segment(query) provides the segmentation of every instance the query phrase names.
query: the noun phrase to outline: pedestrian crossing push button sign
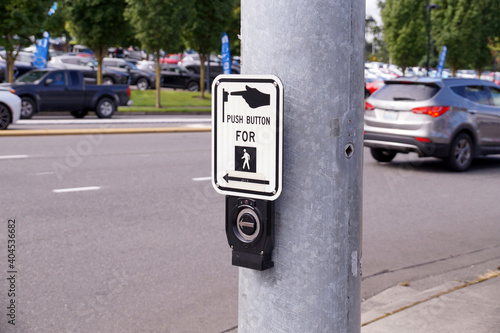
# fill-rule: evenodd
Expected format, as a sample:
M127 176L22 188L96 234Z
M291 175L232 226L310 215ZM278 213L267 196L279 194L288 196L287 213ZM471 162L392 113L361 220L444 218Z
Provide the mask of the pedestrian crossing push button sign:
M212 87L212 182L216 191L222 194L269 200L274 200L280 196L282 184L283 109L283 88L281 82L276 76L268 75L218 75Z

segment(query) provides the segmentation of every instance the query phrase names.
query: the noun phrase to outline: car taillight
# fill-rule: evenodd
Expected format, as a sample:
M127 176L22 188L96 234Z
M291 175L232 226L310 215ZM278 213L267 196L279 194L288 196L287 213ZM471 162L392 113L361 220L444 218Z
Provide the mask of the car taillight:
M412 109L411 111L416 114L426 114L431 116L435 118L440 116L449 110L451 108L448 106L430 106L426 107L420 107Z
M370 111L374 110L374 106L369 103L365 102L365 111Z
M130 86L128 86L127 89L127 94L130 99L131 93Z
M429 143L431 142L431 140L427 138L423 137L415 137L416 140L420 142Z

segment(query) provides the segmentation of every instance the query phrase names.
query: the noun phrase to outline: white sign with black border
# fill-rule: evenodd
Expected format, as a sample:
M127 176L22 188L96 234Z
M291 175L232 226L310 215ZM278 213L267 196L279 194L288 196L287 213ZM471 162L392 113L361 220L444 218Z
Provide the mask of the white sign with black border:
M273 75L219 75L215 80L212 87L212 183L217 192L221 194L267 200L276 200L281 193L282 187L283 131L283 86L279 78Z

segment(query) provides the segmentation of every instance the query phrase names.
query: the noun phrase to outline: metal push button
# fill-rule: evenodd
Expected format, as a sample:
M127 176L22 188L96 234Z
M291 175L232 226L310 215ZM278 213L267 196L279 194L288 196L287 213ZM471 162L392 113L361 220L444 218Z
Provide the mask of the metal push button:
M252 209L248 208L243 208L240 212L237 217L236 223L237 231L236 235L242 242L249 243L255 240L259 236L260 230L260 222L259 218L256 213Z

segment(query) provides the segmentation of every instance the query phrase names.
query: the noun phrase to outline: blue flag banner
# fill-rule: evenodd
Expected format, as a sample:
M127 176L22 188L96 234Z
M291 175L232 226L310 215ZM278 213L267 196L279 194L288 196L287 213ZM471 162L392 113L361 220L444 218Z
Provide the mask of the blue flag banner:
M46 68L47 59L49 44L49 37L50 37L49 33L45 31L43 34L43 38L36 41L37 47L36 52L34 57L33 66L40 69Z
M48 13L49 17L50 16L55 13L55 12L57 9L57 4L58 3L54 2Z
M231 59L229 43L229 39L226 33L223 33L221 38L222 44L221 52L222 60L223 73L226 74L231 74Z
M437 77L442 77L442 73L444 68L446 56L447 54L447 49L446 45L444 45L440 55L438 66L437 69Z

